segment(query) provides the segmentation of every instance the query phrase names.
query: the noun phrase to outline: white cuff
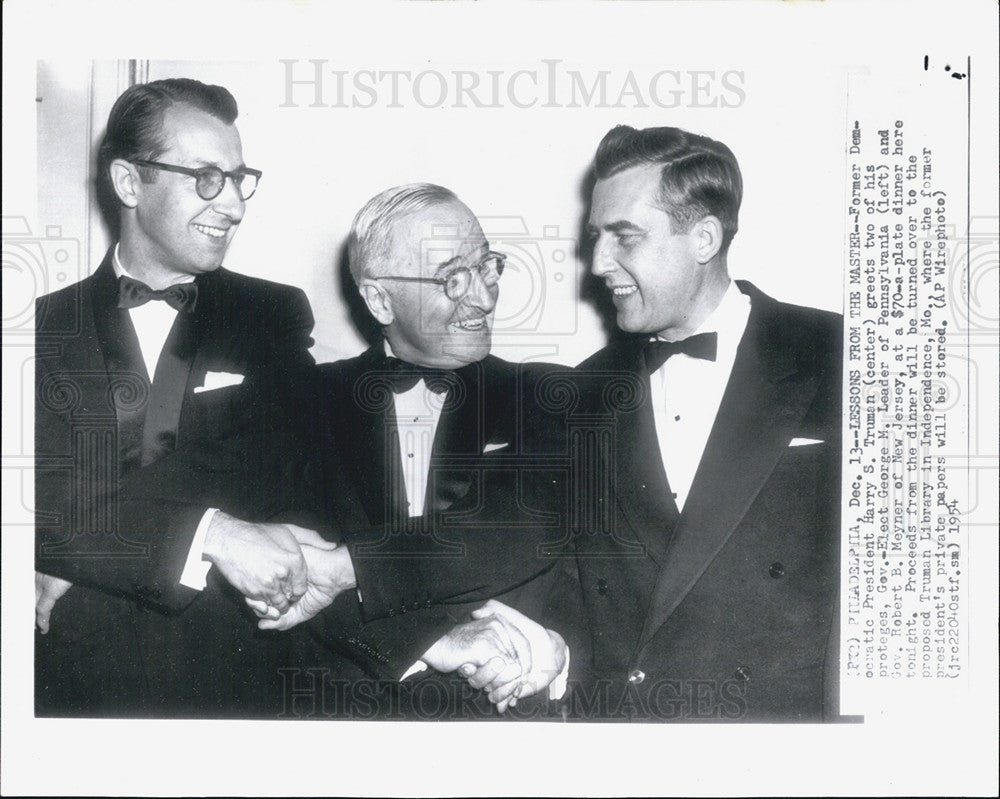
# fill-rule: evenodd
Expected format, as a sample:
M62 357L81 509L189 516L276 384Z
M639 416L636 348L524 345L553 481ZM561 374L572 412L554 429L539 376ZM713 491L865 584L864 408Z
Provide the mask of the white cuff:
M202 517L197 528L179 581L181 585L200 591L207 586L207 575L212 566L210 562L203 560L203 551L208 529L217 509L209 508Z
M427 664L421 660L419 660L411 665L401 677L399 682L402 682L408 678L427 670L428 668Z
M549 700L554 701L562 699L566 692L568 685L568 677L570 662L570 650L568 646L566 648L566 658L564 666L561 672L548 687L548 692Z

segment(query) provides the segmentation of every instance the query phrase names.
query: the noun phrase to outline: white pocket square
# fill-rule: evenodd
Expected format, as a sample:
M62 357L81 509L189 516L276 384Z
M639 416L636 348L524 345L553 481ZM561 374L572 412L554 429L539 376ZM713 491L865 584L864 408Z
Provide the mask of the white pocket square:
M788 446L790 447L804 446L825 443L822 439L801 438L793 438Z
M243 374L224 372L210 372L205 373L204 384L193 389L194 393L199 393L242 384L244 378Z
M487 453L501 449L507 447L509 442L504 442L500 443L487 443L484 448L483 453Z

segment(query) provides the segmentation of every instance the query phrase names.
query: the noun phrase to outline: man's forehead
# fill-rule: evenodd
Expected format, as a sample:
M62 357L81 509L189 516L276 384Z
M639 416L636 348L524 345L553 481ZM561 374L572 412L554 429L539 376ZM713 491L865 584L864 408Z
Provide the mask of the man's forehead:
M242 160L241 140L235 124L229 124L207 112L185 103L175 103L165 110L163 120L163 137L168 152L173 151L179 157L189 160L213 164L235 158Z
M421 269L436 270L451 260L460 259L476 252L488 250L488 243L477 219L467 207L460 203L450 203L430 207L413 213L406 224L408 249L414 254Z
M645 213L651 210L662 210L659 203L661 167L657 165L640 165L622 171L597 181L593 189L590 220L590 224L604 224L627 218L638 213Z

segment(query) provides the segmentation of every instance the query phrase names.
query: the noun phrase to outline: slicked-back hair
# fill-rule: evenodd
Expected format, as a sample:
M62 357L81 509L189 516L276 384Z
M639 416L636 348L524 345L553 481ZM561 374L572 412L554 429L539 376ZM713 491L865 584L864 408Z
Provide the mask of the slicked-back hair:
M238 115L238 106L233 96L226 88L186 78L171 78L130 86L116 101L110 113L106 131L98 150L97 177L96 181L98 201L109 225L117 236L119 225L119 202L111 181L110 166L115 159L134 160L156 160L169 147L163 136L163 119L168 108L175 104L184 103L207 113L227 124L233 124ZM156 179L156 170L139 168L143 180L150 182Z
M597 179L604 179L635 166L648 164L661 166L659 201L671 220L674 233L686 233L694 223L708 215L716 216L720 220L723 230L722 254L726 252L738 229L738 214L742 198L742 177L736 158L727 146L710 138L671 127L659 127L640 130L622 124L609 131L600 142L595 158L595 172Z
M348 261L352 276L358 285L364 277L374 277L386 273L393 244L393 231L400 221L411 214L429 207L459 201L454 192L441 186L428 183L414 183L387 189L369 200L356 214L348 238Z

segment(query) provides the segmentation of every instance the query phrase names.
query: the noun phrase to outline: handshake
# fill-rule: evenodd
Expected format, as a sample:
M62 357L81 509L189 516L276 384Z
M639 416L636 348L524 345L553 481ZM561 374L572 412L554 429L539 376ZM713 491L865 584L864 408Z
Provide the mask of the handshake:
M324 539L316 532L293 524L244 522L218 510L211 521L204 542L203 559L213 564L231 585L244 596L246 602L260 619L258 626L262 629L286 630L311 618L331 604L341 592L356 587L356 578L348 550Z
M211 563L244 598L257 617L260 630L287 630L312 618L334 602L341 592L356 588L356 577L348 549L326 540L316 532L293 524L245 522L218 510L210 520L202 550L202 559ZM458 672L473 688L483 689L501 713L520 699L538 693L567 672L569 652L561 636L496 600L491 600L471 613L471 621L457 625L433 644L407 674L429 667L443 673ZM50 614L57 600L72 586L68 581L36 573L36 623L43 633L48 631Z
M292 524L247 524L220 512L213 520L205 544L205 558L217 566L229 582L244 595L247 603L259 618L258 627L267 630L286 630L311 618L331 604L341 592L356 588L356 578L348 550L322 538L318 533ZM483 689L501 713L520 699L535 694L566 673L568 650L560 634L547 630L519 612L493 599L471 613L471 621L455 626L424 653L420 662L440 672L458 672L473 688Z

